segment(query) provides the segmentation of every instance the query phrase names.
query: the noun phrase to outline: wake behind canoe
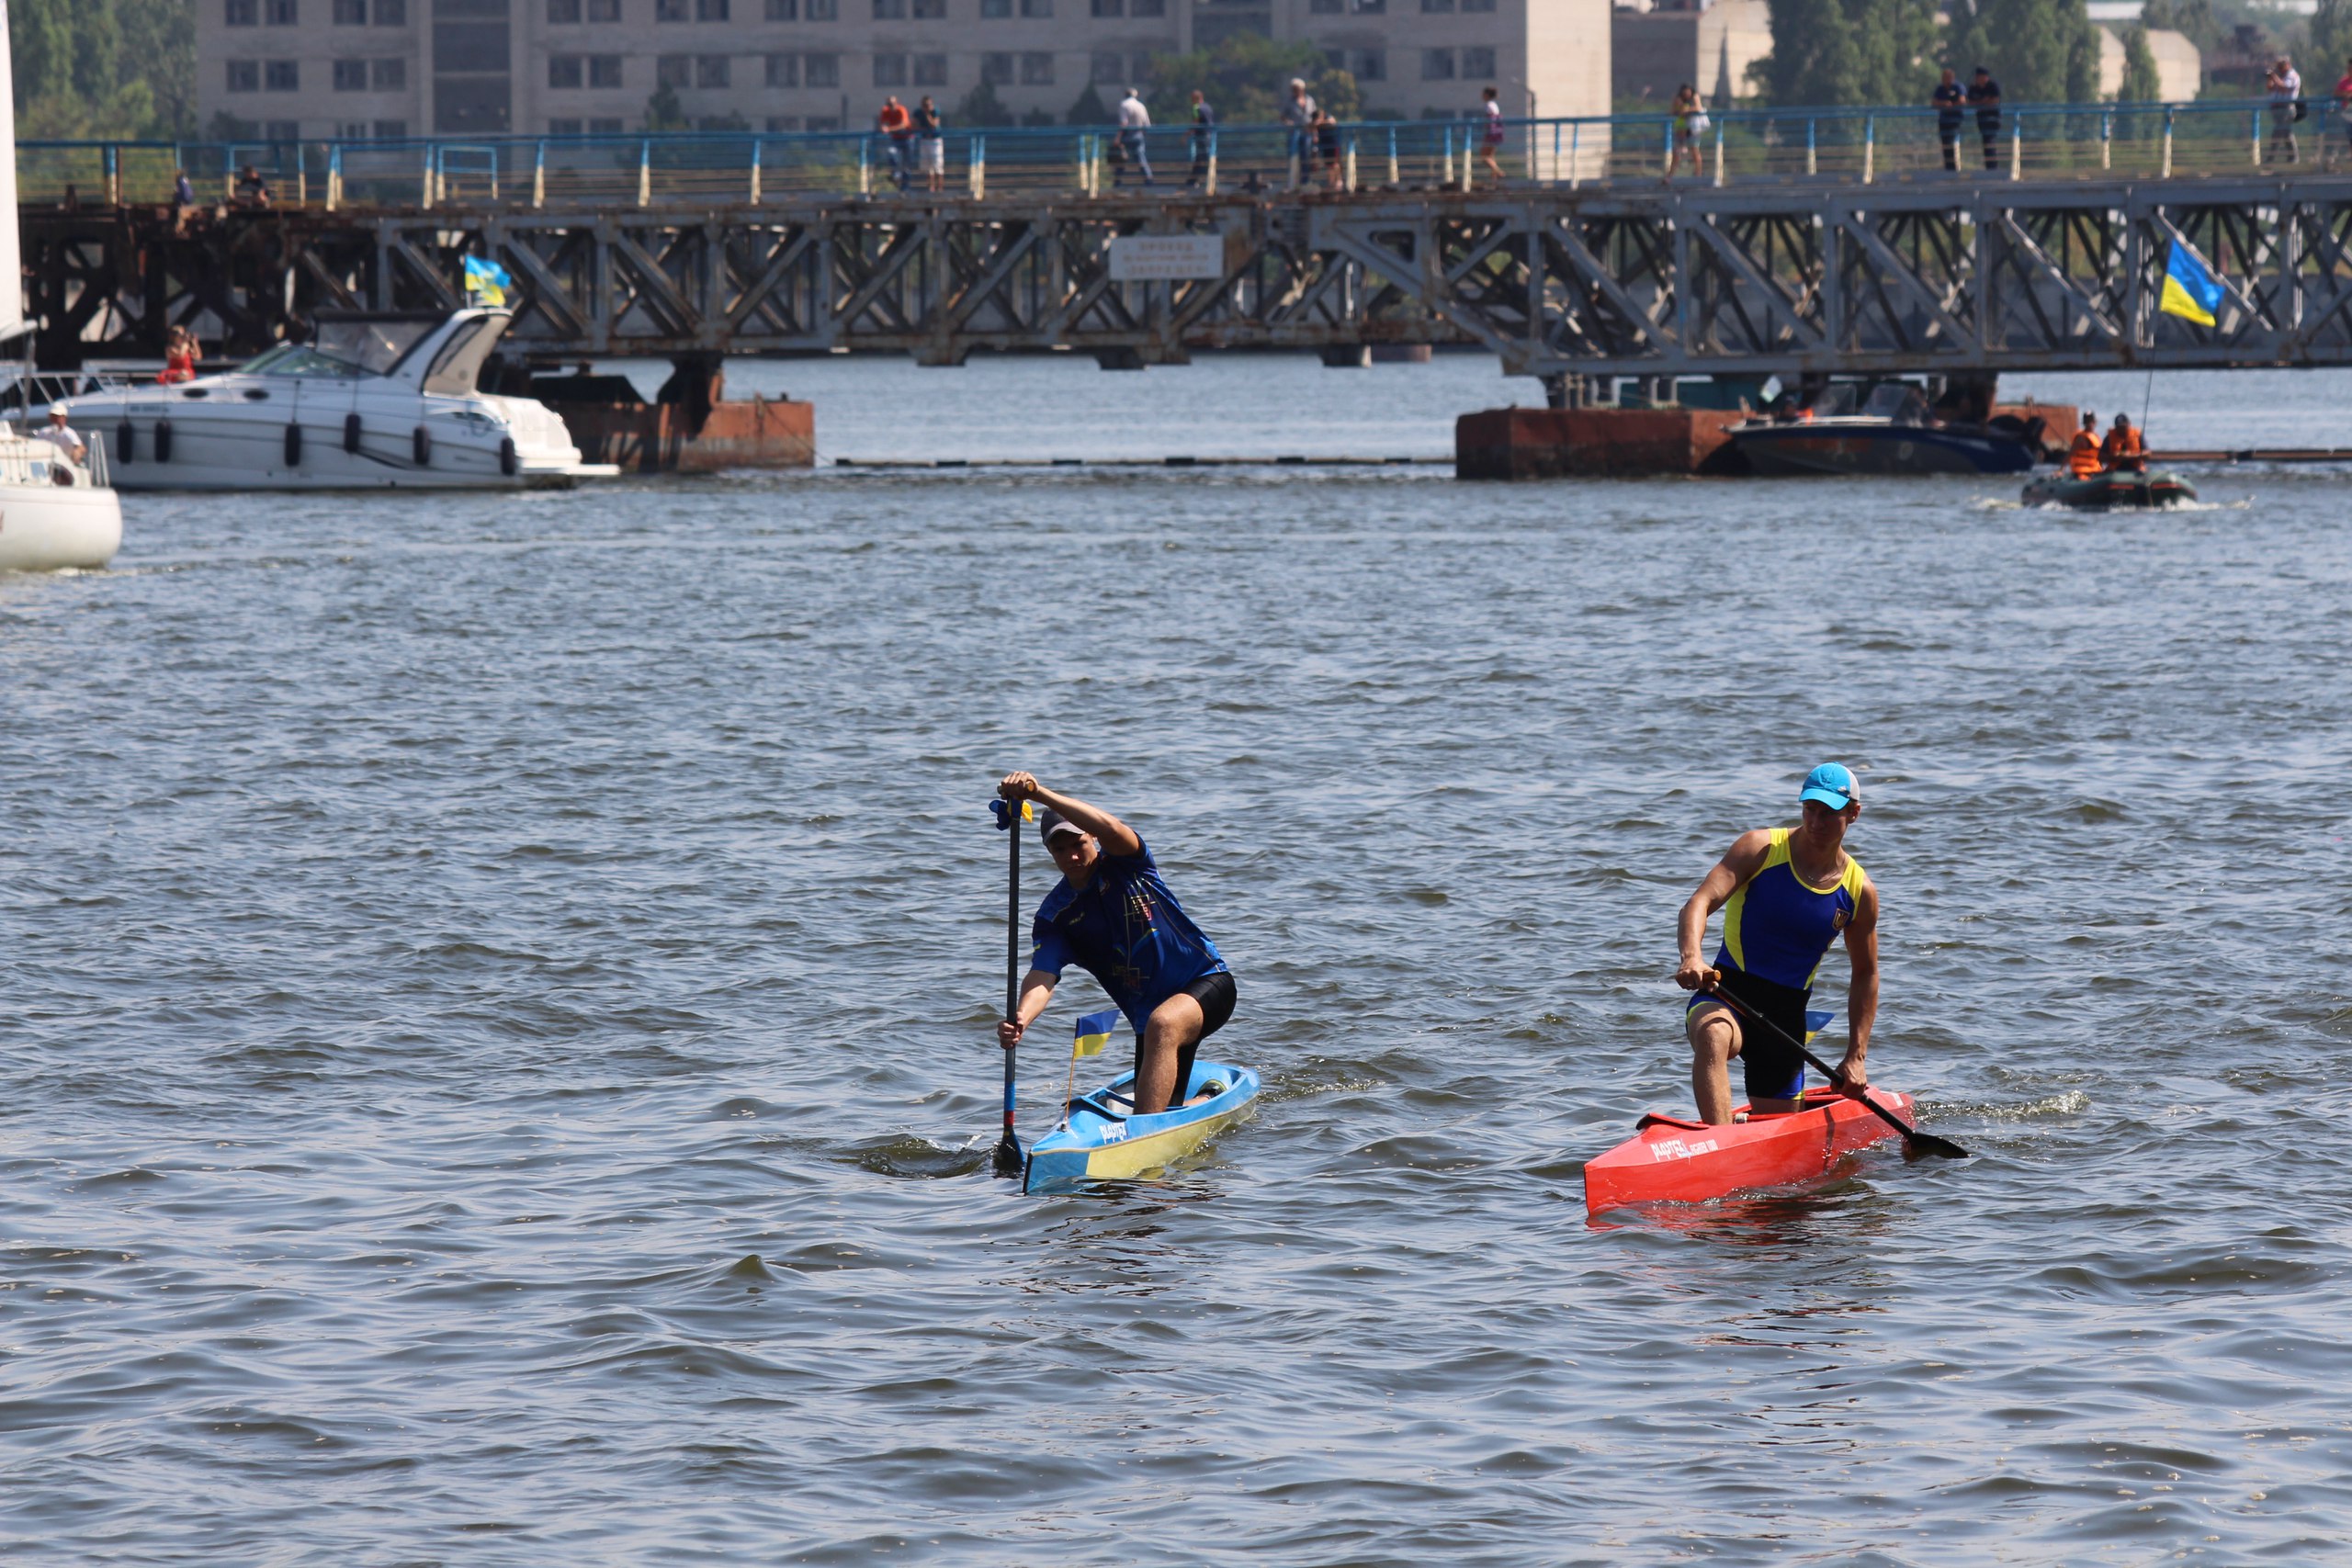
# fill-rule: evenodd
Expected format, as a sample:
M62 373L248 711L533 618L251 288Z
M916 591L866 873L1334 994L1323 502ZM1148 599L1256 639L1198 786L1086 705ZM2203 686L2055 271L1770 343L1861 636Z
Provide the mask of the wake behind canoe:
M1787 1186L1820 1178L1847 1155L1896 1134L1892 1127L1865 1106L1826 1088L1806 1091L1803 1109L1789 1113L1752 1115L1747 1121L1718 1125L1652 1113L1642 1118L1634 1136L1587 1163L1584 1175L1589 1214L1628 1204L1655 1201L1703 1201L1743 1190ZM1911 1096L1875 1088L1869 1091L1877 1102L1905 1118L1911 1114Z
M1245 1066L1197 1060L1182 1103L1160 1113L1130 1115L1131 1073L1072 1101L1066 1123L1035 1141L1029 1152L1023 1188L1026 1192L1067 1191L1095 1180L1137 1178L1160 1170L1195 1151L1250 1111L1261 1086L1258 1074Z

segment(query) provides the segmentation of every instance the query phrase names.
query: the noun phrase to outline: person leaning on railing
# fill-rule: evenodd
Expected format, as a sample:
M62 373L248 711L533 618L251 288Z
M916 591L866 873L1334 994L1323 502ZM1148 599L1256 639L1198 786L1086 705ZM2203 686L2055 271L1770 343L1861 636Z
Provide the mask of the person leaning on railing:
M1962 123L1962 107L1966 98L1965 90L1959 85L1955 70L1948 66L1941 69L1939 82L1931 94L1931 102L1938 113L1938 132L1940 144L1944 169L1949 172L1958 172L1957 144Z
M1997 169L1996 144L2000 129L2001 92L1999 85L1985 67L1979 65L1973 71L1973 79L1964 95L1967 103L1975 107L1977 124L1982 141L1984 166L1988 172Z

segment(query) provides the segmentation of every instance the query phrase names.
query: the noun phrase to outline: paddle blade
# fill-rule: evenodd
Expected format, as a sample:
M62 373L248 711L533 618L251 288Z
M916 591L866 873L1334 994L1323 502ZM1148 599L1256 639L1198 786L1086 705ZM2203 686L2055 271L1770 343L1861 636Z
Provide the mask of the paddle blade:
M993 1174L1000 1178L1019 1178L1023 1174L1025 1158L1016 1137L1008 1132L995 1147L992 1163Z
M1904 1142L1904 1155L1906 1161L1929 1156L1951 1159L1963 1159L1973 1157L1968 1151L1950 1140L1914 1130L1905 1135Z

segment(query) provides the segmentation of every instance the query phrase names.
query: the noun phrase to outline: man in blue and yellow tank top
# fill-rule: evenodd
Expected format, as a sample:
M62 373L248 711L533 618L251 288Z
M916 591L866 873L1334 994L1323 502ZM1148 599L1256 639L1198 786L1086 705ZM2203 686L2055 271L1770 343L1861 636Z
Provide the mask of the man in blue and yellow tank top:
M1701 883L1680 913L1679 985L1696 993L1686 1010L1686 1031L1693 1051L1692 1081L1701 1119L1718 1125L1734 1120L1727 1065L1739 1057L1753 1111L1794 1111L1803 1087L1804 1064L1795 1052L1760 1029L1744 1032L1740 1017L1709 992L1728 992L1797 1041L1806 1038L1805 1014L1815 977L1829 946L1842 935L1851 962L1848 1008L1851 1043L1837 1068L1836 1088L1851 1094L1867 1086L1865 1061L1878 998L1877 891L1860 865L1843 851L1844 838L1860 814L1859 786L1851 772L1840 763L1823 763L1807 775L1799 794L1803 822L1796 828L1759 829L1742 834ZM1701 959L1707 919L1718 908L1724 911L1722 944L1712 967Z

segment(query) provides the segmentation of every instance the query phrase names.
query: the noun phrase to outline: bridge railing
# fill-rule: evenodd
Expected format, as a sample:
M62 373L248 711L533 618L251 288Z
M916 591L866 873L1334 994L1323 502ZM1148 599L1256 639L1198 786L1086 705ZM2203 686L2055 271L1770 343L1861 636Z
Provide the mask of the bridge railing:
M951 131L934 143L861 132L759 134L745 132L266 142L20 141L18 196L24 205L165 202L184 169L201 207L239 200L243 172L252 169L279 208L368 208L755 205L806 197L888 197L895 194L1099 196L1142 186L1147 164L1156 187L1214 189L1471 189L1669 179L1719 184L1815 179L1842 183L1932 179L1952 172L2022 180L2119 175L2153 179L2248 172L2289 175L2323 169L2345 131L2345 114L2332 100L2309 98L2301 122L2268 101L2179 104L2116 103L2005 107L1992 122L1917 107L1724 110L1684 120L1667 114L1505 120L1493 145L1483 121L1363 122L1298 136L1276 126L1226 126L1198 136L1183 127L1156 128L1138 138L1106 128L996 128Z

